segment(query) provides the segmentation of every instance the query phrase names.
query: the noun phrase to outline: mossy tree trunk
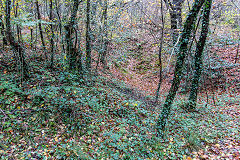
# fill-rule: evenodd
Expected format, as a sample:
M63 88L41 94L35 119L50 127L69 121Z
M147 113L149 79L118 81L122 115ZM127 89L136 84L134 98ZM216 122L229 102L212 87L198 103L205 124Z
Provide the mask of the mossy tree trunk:
M22 25L16 24L17 34L17 39L20 44L22 40L21 26ZM17 1L15 8L14 6L14 10L15 18L18 18L18 12L19 4Z
M172 4L171 5L170 15L171 21L171 28L172 32L173 46L174 46L177 41L179 34L178 28L179 29L181 29L182 23L182 5L184 1L185 0L173 0Z
M76 69L80 69L78 70L82 71L82 64L77 64L80 63L81 63L81 53L79 53L76 44L74 47L73 42L73 36L72 36L74 32L76 32L75 26L74 26L76 23L76 18L78 9L80 2L79 0L74 0L74 2L71 14L70 20L66 26L65 25L66 33L66 41L67 45L66 49L67 53L67 58L69 65L69 69L71 70ZM78 38L76 37L75 37L76 39ZM77 37L77 34L76 35Z
M175 97L177 91L179 87L180 81L182 78L182 73L184 62L186 56L189 40L197 18L197 16L205 0L196 0L193 5L192 9L189 12L186 21L185 21L183 30L181 34L179 48L177 56L177 60L175 68L174 77L172 84L167 97L164 104L162 112L159 117L157 121L157 127L156 125L157 131L157 136L159 136L163 137L163 135L168 117L171 109L171 106Z
M108 16L107 18L108 4L108 0L104 0L104 4L103 19L103 46L100 53L101 53L101 62L104 66L105 68L106 66L106 57L107 53L108 39L108 33L107 29L108 30L107 22Z
M162 82L163 77L162 74L162 52L164 37L164 35L165 21L163 9L163 5L162 0L161 1L161 20L162 24L161 35L161 39L159 49L158 60L159 58L159 68L160 66L159 75L159 80L158 87L156 93L155 102L157 103L159 95Z
M15 39L12 32L10 18L11 20L11 0L6 0L5 20L6 22L6 37L9 42L9 43L15 52L18 53L16 59L19 60L23 80L24 79L29 77L29 76L27 63L26 63L24 55L24 50L20 43L17 41Z
M2 17L3 17L0 13L0 31L2 35L3 47L8 44L7 43L5 32L5 29Z
M46 46L45 43L43 33L41 19L41 13L40 13L38 0L35 1L37 13L37 17L39 21L38 24L40 35L42 46L44 50L45 57L46 61L48 59L47 54Z
M186 109L189 111L194 111L196 108L197 96L199 85L199 81L202 71L202 63L203 65L202 59L203 55L203 51L205 44L208 32L209 21L210 13L212 2L212 0L206 0L205 4L204 5L203 15L202 22L202 28L200 37L197 43L195 55L195 60L194 69L195 67L194 77L192 83L191 91L190 92L188 104Z
M50 24L51 32L51 37L50 41L51 47L51 53L50 64L50 68L53 68L53 64L54 54L54 37L53 24ZM53 2L54 1L50 0L49 8L50 12L50 14L49 18L51 23L53 22Z
M181 29L182 23L182 5L184 2L184 0L173 0L172 2L169 0L164 0L165 3L170 14L171 26L172 33L173 47L177 41L179 34L179 29Z
M90 0L87 0L86 15L86 66L88 71L92 70L91 69L91 40L90 36L91 38L91 34L90 23L91 23L90 20L91 13L90 12Z
M3 15L2 11L5 9L2 8L3 4L2 6L2 1L0 1L0 32L2 36L3 46L3 48L6 44L7 46L7 42L5 34L5 28L3 20Z

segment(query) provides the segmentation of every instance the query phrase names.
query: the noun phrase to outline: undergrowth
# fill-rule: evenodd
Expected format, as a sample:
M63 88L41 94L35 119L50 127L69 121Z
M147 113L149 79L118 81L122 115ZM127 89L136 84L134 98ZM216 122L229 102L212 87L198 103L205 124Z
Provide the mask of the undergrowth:
M239 139L238 129L231 128L225 121L232 119L226 114L220 113L217 108L213 108L211 105L199 104L199 113L186 113L178 107L182 103L182 99L177 99L173 105L173 110L170 116L165 134L164 141L156 136L155 130L156 120L161 110L160 106L153 109L137 99L131 99L118 88L127 87L123 84L117 87L111 87L107 85L108 79L102 76L94 77L81 77L80 75L61 70L51 72L46 69L33 69L34 75L20 86L10 75L2 77L0 83L1 128L0 133L0 151L1 159L23 159L36 158L77 159L151 159L182 159L187 156L193 156L191 152L196 152L201 149L204 145L213 143L217 140L227 136L234 136Z

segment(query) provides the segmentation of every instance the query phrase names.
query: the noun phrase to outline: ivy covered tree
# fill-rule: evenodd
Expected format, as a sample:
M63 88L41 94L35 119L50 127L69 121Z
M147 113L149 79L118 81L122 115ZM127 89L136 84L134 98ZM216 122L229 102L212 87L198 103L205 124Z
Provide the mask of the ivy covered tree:
M91 44L91 27L90 29L91 25L90 27L91 21L91 13L90 9L91 5L91 1L89 0L87 0L86 13L86 38L85 36L86 44L86 66L89 72L91 69L91 64L92 60L91 53L92 49Z
M81 57L81 53L78 50L76 45L77 41L77 34L75 26L76 22L76 18L78 10L79 5L81 1L77 0L74 0L74 3L72 8L71 15L69 22L65 25L66 33L66 42L67 46L66 48L68 61L70 70L77 69L81 71L82 71ZM73 36L75 32L75 42L76 42L74 46L73 41Z
M189 40L199 12L205 0L196 0L193 5L191 10L189 12L183 27L183 30L180 36L179 49L177 56L176 64L175 68L173 81L167 97L163 106L163 109L157 121L157 127L156 125L157 131L157 135L163 137L164 132L167 120L171 110L171 106L173 102L176 95L177 90L179 89L179 85L183 75L182 70L183 70L184 62L186 55L188 47Z
M195 60L194 69L195 67L193 82L192 80L192 85L189 97L189 101L186 107L186 108L188 111L192 111L196 110L197 94L198 94L199 84L200 77L201 77L203 61L203 53L205 44L208 33L209 23L210 13L212 4L212 0L206 0L206 2L204 3L202 19L202 25L201 30L202 28L201 34L196 47L195 56Z
M9 43L16 54L15 58L20 65L20 70L22 74L22 78L25 79L29 77L29 73L28 66L25 60L24 51L23 47L21 45L18 41L16 41L12 32L11 19L11 0L6 0L6 4L5 5L6 7L5 12L6 30L6 37Z

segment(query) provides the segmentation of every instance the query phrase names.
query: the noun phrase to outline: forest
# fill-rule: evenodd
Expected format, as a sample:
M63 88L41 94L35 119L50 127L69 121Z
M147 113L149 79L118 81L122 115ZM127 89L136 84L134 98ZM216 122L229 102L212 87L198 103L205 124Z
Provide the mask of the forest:
M5 160L27 159L32 160L44 160L107 159L160 160L164 159L183 160L240 160L240 81L240 0L0 0L0 159Z

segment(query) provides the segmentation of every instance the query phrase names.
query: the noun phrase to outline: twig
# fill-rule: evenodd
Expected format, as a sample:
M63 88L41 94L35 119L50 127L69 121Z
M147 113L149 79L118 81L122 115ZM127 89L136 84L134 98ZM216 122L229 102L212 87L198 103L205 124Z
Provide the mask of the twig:
M214 97L213 82L212 79L210 78L210 82L211 82L212 99L213 98L213 102L216 107L215 96ZM210 58L208 52L207 52L207 57L208 57L208 66L210 71L211 65L210 65ZM207 48L207 47L206 47ZM208 50L208 49L207 50ZM218 100L217 101L218 101Z
M33 112L46 111L52 111L50 109L42 108L36 110L32 109L17 109L10 112L9 114L12 114L16 112L27 112L25 111Z
M180 39L180 35L179 34L177 41L174 46L171 53L170 58L169 58L167 67L165 67L169 70L166 72L165 71L165 75L169 72L170 68L169 69L170 62L172 58L172 56L174 53L175 49L178 44Z
M9 117L4 111L0 108L1 113L2 112L5 117Z
M240 11L240 8L235 4L233 0L231 0L231 1L236 8Z
M138 2L137 4L138 8L142 11L142 14L143 12L146 17L147 15L147 17L151 22L153 25L156 25L154 26L160 29L164 29L162 27L158 25L151 19L149 15L146 14L143 10L144 9L141 9L139 5L138 6Z
M237 63L239 51L239 41L238 43L237 50L235 58L235 65ZM238 36L239 38L239 33Z

